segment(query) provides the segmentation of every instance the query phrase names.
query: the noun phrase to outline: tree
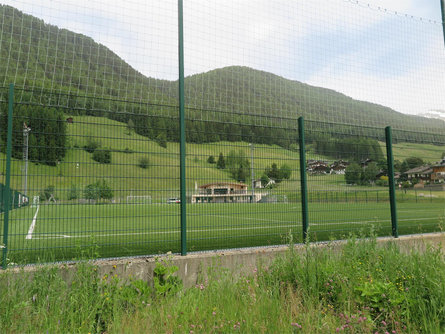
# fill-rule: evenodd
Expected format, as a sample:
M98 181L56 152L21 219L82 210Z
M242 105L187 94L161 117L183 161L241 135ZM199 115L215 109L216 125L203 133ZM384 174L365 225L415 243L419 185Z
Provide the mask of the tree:
M139 167L143 169L147 169L149 166L149 158L147 157L143 157L139 159Z
M89 153L93 153L96 149L100 147L100 142L95 140L95 139L90 136L89 136L86 141L86 143L84 147L85 151L86 151Z
M210 155L207 160L208 163L213 164L215 163L215 159L213 155Z
M261 184L263 187L267 186L267 183L268 185L270 179L269 178L266 174L263 174L260 179L261 180Z
M291 167L286 164L283 164L280 168L279 175L280 173L280 179L282 180L287 179L285 180L290 179L291 173L292 175L292 171Z
M96 200L105 199L109 200L113 198L113 191L111 187L109 186L105 180L99 180L94 183L87 185L84 190L84 197L87 199L92 200Z
M96 182L86 186L84 190L84 197L89 200L95 200L99 199L99 192L100 192L98 187L97 182Z
M280 172L276 163L273 163L271 167L272 168L266 168L266 174L269 178L275 180L273 181L279 182L281 181L280 176Z
M48 200L52 197L54 198L55 191L55 187L52 185L50 185L46 187L40 195L40 199L44 200L42 201L46 201Z
M225 159L222 153L220 153L219 156L217 163L217 168L220 169L224 169L226 168L226 164Z
M362 183L363 184L375 183L376 177L379 172L379 170L376 164L374 163L370 163L369 165L364 168L363 168L361 177Z
M67 197L68 200L73 200L78 199L79 195L79 190L74 183L73 185L72 183L71 187L68 192Z
M164 148L167 148L167 142L166 133L164 132L160 132L156 137L156 141L159 145L160 146Z
M111 162L111 153L110 149L103 149L99 150L95 150L92 159L100 163L106 164L110 164Z
M135 125L134 121L130 118L127 123L127 134L129 135L133 134L132 133L135 129Z
M345 180L347 184L359 184L361 179L362 168L356 163L352 163L346 168L345 173Z
M408 168L409 169L411 169L422 166L424 163L424 162L421 158L415 157L408 157L410 158L406 158L405 161Z

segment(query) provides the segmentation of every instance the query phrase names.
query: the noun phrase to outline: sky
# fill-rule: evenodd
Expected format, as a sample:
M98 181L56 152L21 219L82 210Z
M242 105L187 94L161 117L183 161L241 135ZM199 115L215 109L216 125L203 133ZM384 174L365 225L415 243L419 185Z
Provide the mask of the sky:
M371 0L365 1L345 0L184 0L185 75L191 75L231 65L247 66L313 85L333 89L354 98L384 105L404 113L420 114L433 110L445 110L445 52L440 13L440 0ZM177 0L150 1L140 0L111 1L101 0L0 0L1 4L8 4L57 26L90 36L96 41L107 46L132 66L146 76L174 80L178 78L177 39Z

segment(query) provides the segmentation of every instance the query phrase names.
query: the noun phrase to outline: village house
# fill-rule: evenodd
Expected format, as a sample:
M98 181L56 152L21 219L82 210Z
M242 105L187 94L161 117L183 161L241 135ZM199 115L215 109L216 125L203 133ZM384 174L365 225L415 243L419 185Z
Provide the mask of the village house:
M349 164L349 162L343 160L339 160L334 162L330 165L330 174L337 174L344 175L347 167Z
M423 165L425 166L416 167L409 170L403 173L407 178L409 180L416 179L419 181L430 181L433 171L431 167L427 165Z
M349 164L349 162L342 160L334 161L331 165L327 162L319 160L308 160L307 163L307 172L310 174L345 174L346 169Z
M431 181L442 181L442 183L445 179L445 158L444 158L437 164L431 167L432 171L431 176Z
M261 199L262 193L256 193L252 195L252 193L248 193L248 186L243 183L228 183L220 182L218 183L212 183L199 186L197 190L197 194L192 195L191 202L192 204L197 203L244 203L257 202Z
M328 163L324 161L316 160L308 160L307 163L307 172L310 174L326 174L330 172L330 167Z

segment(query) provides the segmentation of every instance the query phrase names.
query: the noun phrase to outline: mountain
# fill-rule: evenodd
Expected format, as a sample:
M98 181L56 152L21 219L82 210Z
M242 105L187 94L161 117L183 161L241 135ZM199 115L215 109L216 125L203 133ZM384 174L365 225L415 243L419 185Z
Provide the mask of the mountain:
M38 18L25 14L10 6L0 5L0 59L0 86L12 82L21 90L20 101L37 102L65 108L92 115L107 115L113 119L126 122L137 115L164 117L167 123L177 118L178 82L146 77L128 64L106 46L97 43L90 37L51 25ZM406 115L380 105L356 100L333 90L312 86L265 72L246 67L232 66L190 76L185 81L187 119L208 122L227 122L236 126L295 128L297 116L303 116L309 120L375 127L392 126L397 129L442 133L445 129L445 123L423 117ZM152 122L136 124L140 126L169 126ZM199 127L202 131L214 131L211 125L209 130L202 123ZM6 88L0 94L0 100L6 100ZM177 128L173 126L165 131L174 133ZM167 135L167 139L174 140L175 134ZM154 136L145 130L144 135ZM219 130L230 133L231 129Z
M441 120L445 122L445 110L429 110L429 111L420 115L421 116L427 118L436 119Z

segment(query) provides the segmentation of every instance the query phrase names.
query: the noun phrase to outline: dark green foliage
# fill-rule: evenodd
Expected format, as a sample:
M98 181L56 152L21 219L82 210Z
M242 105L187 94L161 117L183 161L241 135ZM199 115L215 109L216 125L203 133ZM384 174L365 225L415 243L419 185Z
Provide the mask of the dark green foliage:
M31 129L28 135L28 160L54 166L65 156L67 140L66 124L62 112L54 108L46 108L42 106L34 105L24 105L16 104L14 108L12 146L12 156L17 159L22 159L24 150L24 139L23 132L24 124ZM0 128L2 141L6 142L7 130L7 104L2 103L0 106L1 117L0 118ZM5 151L5 145L1 148Z
M84 147L85 151L89 152L87 153L92 153L97 149L100 147L100 142L93 138L94 137L89 136L86 141L86 143Z
M384 159L384 156L380 146L377 140L369 138L337 138L324 134L316 136L312 139L314 142L314 147L315 153L332 157L339 159L344 159L359 162L366 159L377 161Z
M261 181L261 185L264 187L268 184L270 180L268 176L265 174L263 174L260 179Z
M160 296L164 296L173 295L179 292L182 288L182 282L179 277L175 275L179 268L168 261L164 260L158 261L157 259L155 268L153 271L153 283L156 294Z
M87 185L84 190L84 196L86 199L93 200L98 200L102 199L109 200L113 198L113 191L106 181L102 179L103 180L99 180L94 183Z
M362 167L356 163L352 163L345 169L345 180L347 184L366 185L374 183L377 175L380 171L376 163L370 163L366 166Z
M40 199L44 201L46 201L50 199L51 197L55 198L55 187L52 185L50 185L46 187L40 195Z
M407 157L402 163L400 167L400 172L403 173L411 169L424 165L424 161L420 158L416 157Z
M72 184L68 192L67 196L67 200L74 200L79 198L80 191L75 184Z
M95 150L92 157L93 159L94 160L100 163L106 164L110 164L111 162L111 150L109 149L98 149L96 150Z
M167 142L166 133L164 132L162 132L158 134L156 138L156 141L159 145L160 146L164 148L167 148Z
M135 126L134 121L130 118L127 123L127 134L130 135L134 132Z
M219 156L217 163L217 168L220 169L224 169L226 168L226 164L225 159L222 153L220 153Z
M269 166L265 168L264 175L269 179L273 179L277 184L286 179L289 179L292 173L291 167L285 164L283 164L279 169L277 164L276 163L272 163L272 164L269 168ZM269 181L268 179L267 182Z
M375 182L377 174L379 173L379 169L375 163L370 163L370 164L362 169L361 182L366 185L366 184L373 183Z
M212 155L208 157L207 162L211 164L214 164L216 162L214 156Z
M143 157L139 159L139 164L138 164L140 168L145 169L147 169L149 166L149 158L147 157Z
M280 179L282 180L286 179L286 180L290 179L292 172L292 171L291 167L286 164L283 164L280 168Z
M356 163L352 163L346 168L345 173L345 180L347 184L360 184L361 180L361 176L362 168Z
M265 173L269 178L275 180L273 181L280 182L281 180L280 173L278 167L276 163L273 163L271 167L267 167L265 171Z
M232 178L239 182L246 182L249 174L249 170L250 164L249 160L245 157L245 153L241 150L237 152L231 149L227 157L227 168Z

